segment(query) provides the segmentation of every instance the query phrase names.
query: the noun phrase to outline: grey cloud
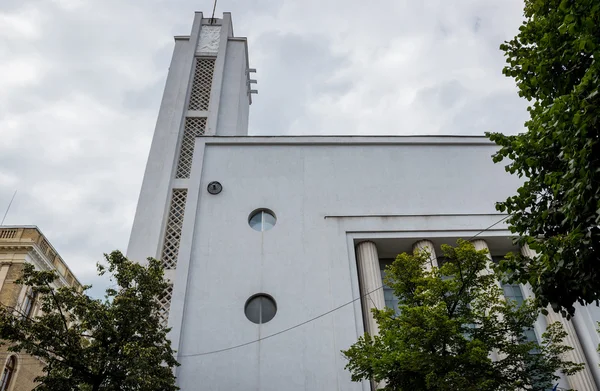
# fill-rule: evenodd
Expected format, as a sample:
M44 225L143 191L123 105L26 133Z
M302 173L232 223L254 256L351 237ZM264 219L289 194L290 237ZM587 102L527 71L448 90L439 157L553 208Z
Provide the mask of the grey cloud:
M257 78L259 82L258 87L260 95L255 100L260 100L260 104L251 108L252 131L256 134L289 134L289 125L295 121L303 121L312 122L306 116L306 105L313 97L322 93L335 94L340 94L349 89L349 84L337 83L329 83L328 80L336 69L343 65L343 58L330 52L327 39L320 36L300 36L296 34L266 34L256 38L255 49L270 55L259 63Z
M506 128L511 130L511 134L524 131L524 122L528 119L528 114L526 110L520 103L516 93L511 91L502 93L492 93L487 96L481 97L472 97L467 104L463 105L462 109L453 116L443 131L445 133L451 130L459 129L468 134L482 134L485 132L504 132Z
M423 104L435 104L436 109L446 109L451 108L459 103L467 92L464 86L458 80L454 79L449 81L440 83L434 87L425 88L418 91L417 96L417 101L419 101Z
M11 12L17 11L23 7L23 1L21 0L5 0L0 3L0 11ZM34 1L33 0L28 3L32 5L38 4L42 2L42 0L38 0Z
M135 0L124 2L120 0L0 0L0 15L22 24L20 31L0 30L0 67L15 74L0 73L0 213L16 187L20 190L5 223L39 225L82 282L96 283L94 294L99 295L108 282L95 276L95 263L102 259L102 253L118 248L125 251L173 46L172 35L188 34L197 1ZM232 13L236 35L248 37L251 66L258 68L259 95L255 96L250 115L251 134L480 134L487 130L521 131L526 104L517 97L513 81L500 75L504 60L497 46L516 33L522 17L522 0L404 1L365 2L358 0L253 1L233 0L227 5Z
M476 17L474 22L473 25L473 30L474 32L478 32L480 30L481 26L481 21L482 21L480 17Z
M148 110L149 107L156 108L156 114L158 114L159 103L165 84L165 80L159 80L149 85L139 88L127 90L123 92L123 107L127 110Z

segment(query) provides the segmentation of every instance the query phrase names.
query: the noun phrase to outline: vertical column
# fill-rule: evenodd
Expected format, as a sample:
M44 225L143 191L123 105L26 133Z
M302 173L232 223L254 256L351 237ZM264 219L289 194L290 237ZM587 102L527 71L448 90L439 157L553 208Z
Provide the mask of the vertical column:
M358 270L362 299L363 314L366 331L371 335L377 335L379 330L376 322L371 311L374 308L381 309L385 307L385 302L383 292L381 288L383 284L381 274L377 249L375 243L368 241L358 243L356 249Z
M565 353L565 359L571 361L585 364L585 369L567 377L570 387L579 391L593 391L597 390L590 369L573 323L555 312L550 306L546 317L548 324L556 322L560 322L564 329L568 334L565 339L565 343L573 348L572 351ZM526 245L521 248L521 253L528 258L532 258L536 256L536 252Z
M482 275L487 275L492 274L492 270L490 266L492 259L489 248L486 241L482 239L477 239L471 241L477 251L487 250L488 264L486 265L486 269L482 271ZM500 360L506 357L504 354L497 353L499 352L495 350L491 353L491 359L495 361ZM500 289L501 294L500 296L501 300L505 300L503 293L502 287L500 281L496 280L496 284ZM499 314L502 320L501 314Z
M417 241L413 245L413 252L421 252L425 251L429 256L429 262L425 266L426 271L431 271L433 267L438 267L437 259L434 246L432 242L426 239Z
M11 263L2 263L4 264L0 264L0 291L1 291L9 269Z
M487 256L489 260L488 264L484 272L487 274L492 274L492 270L490 266L492 261L492 259L490 251L486 241L482 239L478 239L471 241L477 251L486 250L487 250ZM498 281L497 283L500 288L502 287L500 282Z

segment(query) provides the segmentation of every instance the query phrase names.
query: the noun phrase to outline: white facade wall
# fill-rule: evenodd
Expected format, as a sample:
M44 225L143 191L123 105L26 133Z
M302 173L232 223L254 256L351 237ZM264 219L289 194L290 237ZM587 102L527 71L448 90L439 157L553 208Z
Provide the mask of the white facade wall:
M182 365L175 370L181 390L225 390L232 391L369 390L369 382L352 383L340 351L351 346L364 331L357 266L354 246L365 240L375 243L379 259L389 259L404 251L411 251L415 241L429 239L440 256L440 245L474 237L485 240L493 256L516 250L503 223L497 224L504 216L496 212L494 203L514 193L520 181L490 159L496 147L483 137L247 137L248 110L251 100L246 39L234 37L230 15L212 22L197 13L190 36L176 38L175 50L157 123L128 250L129 258L142 262L148 257L161 257L173 189L185 189L187 193L176 266L165 273L174 286L169 315L170 336ZM214 56L215 67L208 111L187 110L195 56ZM196 137L190 175L176 179L175 171L180 153L185 117L206 117L205 136ZM578 310L574 323L591 365L597 367L595 320L600 320L598 307ZM269 293L277 302L278 312L270 322L258 326L246 319L243 308L248 298L256 293ZM274 229L257 233L247 225L250 214L260 208L269 208L278 217ZM206 188L211 181L219 181L223 187L221 194L210 195ZM542 317L536 326L538 337L545 326ZM600 384L598 369L592 369L596 383ZM306 322L338 307L330 314Z
M516 189L518 181L489 159L495 147L482 137L243 137L222 138L202 137L197 139L193 170L191 175L170 324L178 340L178 358L183 365L177 370L179 385L186 390L201 382L225 390L295 390L368 389L370 384L352 384L339 350L348 348L364 330L360 301L317 320L264 341L227 351L206 355L202 353L228 348L279 332L333 309L360 296L354 246L360 240L374 240L382 258L394 257L398 252L410 250L413 242L425 238L431 239L439 250L440 243L453 243L458 238L469 238L503 218L494 210L494 201L503 199ZM244 304L251 295L262 292L272 295L278 303L278 313L272 321L260 326L250 322L244 317ZM499 224L477 236L486 240L495 256L513 249L504 224ZM275 211L278 220L274 229L257 233L248 226L248 215L259 207ZM210 195L206 189L210 181L220 181L224 190L218 195Z
M197 354L224 349L276 333L333 309L359 296L358 280L354 245L361 240L375 240L382 259L410 249L412 242L424 238L432 239L438 250L441 243L454 243L457 238L469 238L503 218L494 210L494 202L512 194L518 185L517 179L505 173L502 166L491 163L494 146L479 137L282 137L274 138L246 137L219 139L197 138L197 155L191 180L189 210L195 209L195 215L187 215L181 247L189 250L189 259L179 258L178 270L188 270L177 281L177 308L182 308L182 317L172 313L171 324L181 335L179 346L179 385L186 391L200 382L213 385L215 390L338 390L369 389L369 384L352 384L339 350L348 348L364 330L360 301L310 323L260 342L223 352L206 355ZM244 317L244 304L251 295L262 292L272 295L278 303L278 313L272 321L260 326L250 322ZM513 248L504 224L499 224L477 236L486 240L494 255L502 255ZM249 213L260 208L268 208L277 214L277 224L272 230L257 233L248 226ZM220 181L224 190L218 195L210 195L206 189L210 181Z

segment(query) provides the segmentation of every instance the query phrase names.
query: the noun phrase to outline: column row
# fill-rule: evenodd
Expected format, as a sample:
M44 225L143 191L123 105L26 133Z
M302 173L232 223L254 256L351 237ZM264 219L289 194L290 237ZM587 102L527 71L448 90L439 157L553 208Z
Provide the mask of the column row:
M362 306L364 317L365 331L372 335L378 335L378 326L373 316L372 311L373 308L381 309L385 307L385 300L382 287L383 283L376 244L368 240L357 244L356 251L359 281L362 299ZM433 267L437 267L437 259L433 243L428 240L419 240L413 246L413 251L426 251L429 255L429 262L425 265L429 271Z
M376 245L370 241L365 241L358 244L356 248L356 253L364 323L366 332L372 335L377 335L379 331L378 325L373 316L372 312L373 308L381 309L385 307L385 303L379 258ZM571 361L585 364L585 369L567 378L570 387L582 391L593 391L597 390L580 341L572 322L567 320L549 308L546 318L548 324L559 321L568 334L565 343L574 349L567 353L565 359ZM413 244L413 251L425 252L429 253L429 260L424 267L428 270L438 266L434 245L430 240L419 240ZM477 251L487 249L490 265L492 260L487 243L481 239L471 241ZM523 255L531 257L536 254L526 246L521 249ZM484 272L491 273L491 266ZM494 359L499 359L496 354Z
M547 308L548 314L546 318L548 324L560 322L567 334L565 340L565 344L572 347L572 351L565 353L565 359L569 361L585 364L585 369L567 377L569 385L572 389L583 391L596 391L597 389L591 371L578 335L572 321L566 319L555 312L550 306ZM521 250L522 254L528 258L532 258L536 256L535 251L529 248L526 244Z

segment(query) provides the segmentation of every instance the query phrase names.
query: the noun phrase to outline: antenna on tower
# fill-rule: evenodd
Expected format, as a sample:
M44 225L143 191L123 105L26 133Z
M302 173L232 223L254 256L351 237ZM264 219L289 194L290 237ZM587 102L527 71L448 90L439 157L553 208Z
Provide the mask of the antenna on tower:
M210 21L210 24L214 24L215 18L214 18L217 2L217 0L214 0L213 10L212 13Z
M3 217L1 223L0 221L0 226L3 225L5 219L8 213L14 199L17 192L17 190L16 189L9 203L5 213Z

